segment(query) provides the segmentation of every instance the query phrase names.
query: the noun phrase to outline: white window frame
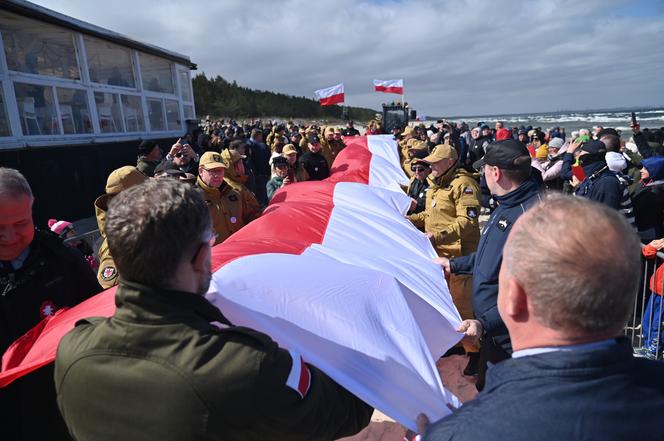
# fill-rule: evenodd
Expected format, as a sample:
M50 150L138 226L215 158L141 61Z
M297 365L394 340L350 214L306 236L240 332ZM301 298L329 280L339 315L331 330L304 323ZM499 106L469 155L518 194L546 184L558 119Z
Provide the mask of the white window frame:
M140 61L141 51L120 45L130 51L130 57L136 88L95 83L90 80L84 34L59 26L72 34L76 61L80 78L76 80L8 70L2 35L0 30L0 85L4 98L5 112L11 136L0 138L0 150L24 147L46 147L54 145L120 141L181 136L186 129L184 106L191 106L194 119L196 116L190 70L187 66L158 55L146 54L162 58L171 65L171 76L174 87L174 93L148 91L144 89ZM55 116L58 126L56 133L48 135L23 135L14 86L15 82L50 87L53 95ZM61 117L61 111L57 93L57 87L86 91L88 110L92 125L93 133L71 134L65 135ZM94 94L95 92L115 94L119 100L122 132L102 133ZM128 132L122 96L132 96L139 97L142 108L144 130ZM160 100L165 130L155 131L150 125L147 99ZM178 103L180 126L177 130L169 130L165 99L173 100ZM190 100L182 100L180 72L186 72L191 91ZM96 36L89 37L104 40Z

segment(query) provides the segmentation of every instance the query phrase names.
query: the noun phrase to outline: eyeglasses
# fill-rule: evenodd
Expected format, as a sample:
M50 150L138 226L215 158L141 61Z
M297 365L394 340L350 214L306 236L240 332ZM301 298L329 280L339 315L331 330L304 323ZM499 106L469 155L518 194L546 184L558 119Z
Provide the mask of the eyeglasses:
M185 155L181 152L177 152L179 153L175 153L174 156L174 157L179 158L181 158Z
M411 167L411 170L414 172L423 172L428 170L428 168L424 167Z

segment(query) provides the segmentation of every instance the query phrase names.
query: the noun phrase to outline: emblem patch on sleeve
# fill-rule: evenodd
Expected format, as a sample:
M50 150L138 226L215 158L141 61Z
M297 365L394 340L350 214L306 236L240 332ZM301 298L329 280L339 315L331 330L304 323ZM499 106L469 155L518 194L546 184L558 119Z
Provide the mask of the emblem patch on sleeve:
M102 279L107 281L112 279L117 276L117 271L115 267L111 266L106 266L103 270L101 274Z
M292 364L291 369L285 384L299 394L301 398L304 398L307 394L311 384L311 374L302 357L296 352L292 351L288 351L292 360Z
M473 207L467 207L467 216L472 219L473 219L477 218L478 214L478 212L477 208Z
M471 187L467 186L468 187L465 187L463 192L464 194L468 194L470 195L474 194L473 189Z

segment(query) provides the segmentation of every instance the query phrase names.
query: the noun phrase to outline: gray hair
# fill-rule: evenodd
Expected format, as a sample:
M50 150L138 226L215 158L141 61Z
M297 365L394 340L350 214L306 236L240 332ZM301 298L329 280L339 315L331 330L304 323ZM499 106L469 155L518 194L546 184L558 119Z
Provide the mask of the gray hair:
M30 185L24 176L17 170L10 168L0 167L0 197L9 197L16 198L21 195L25 195L32 199L33 195Z
M637 288L640 271L640 243L633 229L620 213L604 205L581 198L552 194L521 216L514 225L504 249L503 262L506 271L518 281L532 302L535 315L546 327L582 336L611 332L619 333L629 317Z
M177 268L184 259L190 259L195 251L202 243L211 226L211 222L207 205L200 191L191 185L174 180L152 180L128 189L115 196L109 205L106 224L106 232L110 251L121 279L142 283L150 286L167 288Z

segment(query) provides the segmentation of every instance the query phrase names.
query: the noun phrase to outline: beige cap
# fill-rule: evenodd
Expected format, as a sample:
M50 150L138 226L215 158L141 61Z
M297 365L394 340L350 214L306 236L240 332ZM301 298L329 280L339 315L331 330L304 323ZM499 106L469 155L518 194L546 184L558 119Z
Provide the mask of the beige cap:
M434 149L428 156L422 159L414 159L413 162L423 162L429 164L436 163L445 159L450 159L457 160L458 156L457 152L451 145L447 144L438 144Z
M297 151L293 144L288 144L284 146L282 151L282 155L286 156L287 155L293 154L297 154Z
M210 151L203 153L198 164L208 170L218 168L226 168L228 167L219 153Z
M115 170L108 176L105 190L107 194L117 194L124 190L134 186L139 185L149 179L134 166L124 166Z
M414 131L414 128L410 126L406 126L408 127L405 127L401 135L403 136L412 135Z
M221 154L222 161L226 164L234 164L241 160L246 158L246 155L242 155L236 150L224 149Z

